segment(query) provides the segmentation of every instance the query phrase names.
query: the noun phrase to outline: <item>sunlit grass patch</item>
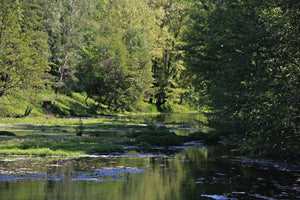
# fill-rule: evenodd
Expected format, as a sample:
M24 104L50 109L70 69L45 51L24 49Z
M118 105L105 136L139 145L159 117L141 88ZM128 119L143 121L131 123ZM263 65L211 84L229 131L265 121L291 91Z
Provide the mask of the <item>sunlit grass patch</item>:
M124 145L121 144L127 139L124 137L120 137L116 136L110 137L92 137L88 136L78 137L71 135L34 135L30 135L22 136L10 136L12 137L2 136L0 138L0 155L29 155L52 156L71 156L100 153L120 152L124 152Z
M0 155L26 155L45 156L77 156L84 155L84 152L77 151L73 151L55 150L55 151L48 148L29 149L19 149L13 148L15 149L0 149Z
M63 119L65 118L60 119L54 118L51 119L26 117L21 119L12 118L8 118L0 120L0 131L9 131L13 132L13 130L24 131L35 131L46 132L67 133L65 132L72 133L76 133L78 126L84 127L84 131L90 132L89 131L114 130L128 130L139 129L143 129L146 127L142 127L136 122L131 119L124 118L120 119L116 117L90 118L83 118ZM15 134L19 135L17 132Z

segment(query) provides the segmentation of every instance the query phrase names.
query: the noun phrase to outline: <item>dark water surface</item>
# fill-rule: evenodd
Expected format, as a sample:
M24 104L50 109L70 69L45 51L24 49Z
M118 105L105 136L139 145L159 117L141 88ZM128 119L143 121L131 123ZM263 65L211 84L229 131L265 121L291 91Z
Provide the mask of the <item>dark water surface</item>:
M0 199L6 200L18 199L22 200L45 199L71 199L75 200L90 199L123 199L138 200L143 199L160 200L224 199L300 199L300 172L298 166L261 161L233 158L224 156L224 149L217 147L184 149L168 155L164 154L139 154L132 152L122 155L95 156L72 159L21 157L0 157Z
M137 153L129 150L126 154L89 156L73 159L64 158L16 157L0 157L0 200L92 200L97 199L120 200L181 200L216 199L220 200L251 199L300 199L300 167L289 163L277 163L269 161L255 160L228 156L227 150L222 145L207 147L192 143L184 147L173 147L168 151L157 151L153 153ZM180 119L176 117L154 122L172 126L177 130L181 128L202 128L194 124L195 116L184 116Z

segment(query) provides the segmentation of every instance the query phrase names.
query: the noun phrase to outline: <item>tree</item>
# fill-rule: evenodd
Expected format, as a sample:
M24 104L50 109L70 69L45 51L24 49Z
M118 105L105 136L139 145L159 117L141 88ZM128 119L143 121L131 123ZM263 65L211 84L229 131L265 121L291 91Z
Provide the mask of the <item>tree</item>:
M299 137L299 107L298 103L299 95L299 49L299 4L294 1L248 1L246 2L221 0L212 4L208 1L202 1L194 6L199 12L192 12L193 24L188 35L186 48L188 52L187 61L192 71L198 75L199 84L204 85L209 98L208 104L214 109L214 116L210 119L211 125L218 129L238 135L243 142L243 149L254 154L274 156L282 155L291 156L291 151L297 156Z
M153 64L152 69L154 80L154 96L156 100L156 105L159 107L166 103L171 96L176 97L175 93L181 93L182 89L180 90L179 80L181 79L181 72L185 69L183 65L183 57L182 44L183 44L181 39L183 31L185 27L185 23L187 16L187 11L188 5L187 1L167 0L161 0L159 1L150 1L150 5L155 9L159 10L157 17L160 21L160 27L159 32L156 39L156 48L152 55Z
M80 60L80 56L79 51L83 43L85 31L87 30L85 20L86 22L89 9L89 4L93 1L70 0L61 0L55 1L49 0L45 0L42 4L45 15L44 16L44 25L47 32L49 36L48 42L51 50L52 55L50 59L51 63L51 73L53 76L53 80L56 84L55 83L56 93L61 88L65 87L70 88L75 80L76 82L75 72L76 74L76 66Z
M7 95L15 89L30 89L39 88L44 85L46 80L45 78L48 67L49 50L46 42L47 38L47 34L43 30L40 21L41 10L37 3L39 1L34 1L30 3L11 0L2 0L0 7L0 83L0 96Z
M126 1L115 1L104 4L105 9L101 9L94 17L91 23L92 27L90 36L87 41L87 46L83 48L82 54L83 60L78 69L79 73L77 75L80 80L80 84L87 93L87 98L93 98L97 103L96 108L105 107L112 110L125 109L129 109L136 102L144 99L149 92L150 86L152 81L151 72L151 58L149 53L151 46L149 42L152 36L152 25L155 20L151 14L152 12L148 7L147 3L142 1Z

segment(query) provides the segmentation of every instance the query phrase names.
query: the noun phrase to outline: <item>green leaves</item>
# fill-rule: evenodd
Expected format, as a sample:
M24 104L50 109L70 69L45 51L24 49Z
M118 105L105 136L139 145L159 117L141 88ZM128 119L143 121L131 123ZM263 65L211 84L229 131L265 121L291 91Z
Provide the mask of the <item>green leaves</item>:
M217 128L238 134L245 135L245 147L252 143L251 151L266 154L275 146L278 151L274 154L280 154L283 150L282 146L289 147L289 152L295 152L292 146L296 145L290 138L299 142L299 125L296 125L299 120L299 111L297 103L299 98L299 77L299 50L299 32L299 12L296 8L298 3L282 1L277 2L269 1L262 2L253 0L247 2L222 0L217 2L209 10L207 4L198 4L199 13L206 13L202 15L193 10L192 19L193 23L191 30L187 32L187 62L191 70L196 73L201 81L205 80L206 90L210 98L209 105L214 108L215 114L211 122ZM266 146L261 145L266 138L272 138Z
M83 60L78 68L80 73L76 73L80 80L80 84L87 93L89 98L93 98L97 102L96 109L101 108L106 108L110 110L118 110L127 109L137 101L143 100L149 91L152 80L151 73L151 57L150 52L151 44L149 41L152 36L149 31L152 30L152 21L148 25L149 20L156 19L151 14L153 10L149 10L146 2L136 1L118 1L114 2L110 2L104 6L107 8L96 13L92 20L93 25L90 29L93 34L89 36L88 45L83 50L82 54ZM130 102L130 106L127 105Z
M183 43L182 38L182 33L185 28L186 24L185 24L187 16L188 3L186 1L166 0L159 0L161 1L152 2L152 6L157 9L160 13L159 17L160 21L160 26L159 33L157 36L155 53L152 54L152 58L153 62L152 68L154 80L154 85L155 89L153 94L156 99L156 103L158 107L162 106L164 104L168 101L172 102L174 99L178 100L182 94L182 90L178 90L180 87L180 81L183 77L181 73L185 70L183 63L183 54L182 47Z
M42 87L46 83L44 78L45 73L48 69L48 63L47 56L49 56L49 49L46 42L48 36L41 29L39 21L40 19L34 16L38 15L32 15L39 11L37 7L30 7L30 12L28 12L28 3L24 2L20 3L7 0L0 5L1 20L0 25L0 73L1 77L0 82L0 96L8 94L17 88L29 89Z

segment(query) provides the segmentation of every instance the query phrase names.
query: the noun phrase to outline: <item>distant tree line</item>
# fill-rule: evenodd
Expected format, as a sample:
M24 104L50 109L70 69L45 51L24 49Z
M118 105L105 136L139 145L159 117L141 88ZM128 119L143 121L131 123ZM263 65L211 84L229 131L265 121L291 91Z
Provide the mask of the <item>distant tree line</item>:
M97 109L105 108L112 110L118 110L127 109L137 101L145 100L153 102L161 109L170 102L177 101L182 103L184 98L188 99L187 90L192 87L186 80L185 68L183 64L182 37L186 24L189 2L174 0L162 0L156 1L152 0L140 1L119 0L115 1L101 0L35 0L29 1L1 0L0 16L0 37L1 45L0 96L8 95L16 89L35 89L46 85L54 88L56 93L69 91L86 92L87 98L91 98L96 102L93 106Z

